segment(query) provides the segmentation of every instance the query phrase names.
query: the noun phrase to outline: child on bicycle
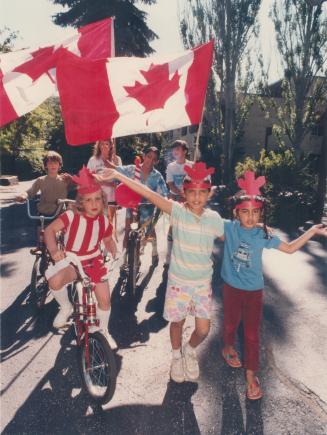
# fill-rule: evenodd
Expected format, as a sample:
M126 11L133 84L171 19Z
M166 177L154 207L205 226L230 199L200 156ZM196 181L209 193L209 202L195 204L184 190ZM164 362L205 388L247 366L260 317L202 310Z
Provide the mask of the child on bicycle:
M35 180L30 189L27 190L25 194L19 195L14 199L18 202L23 202L28 198L34 198L40 191L40 200L37 205L38 213L45 216L52 216L58 208L57 200L67 198L68 187L71 177L68 173L58 174L63 164L62 157L60 154L54 151L48 151L43 160L44 168L47 173L47 175L39 177Z
M62 214L45 229L45 241L50 254L55 263L47 269L46 274L52 294L60 306L60 310L53 322L53 327L58 328L65 326L72 311L72 306L69 300L66 285L76 280L77 276L75 269L65 257L65 252L72 252L79 256L84 270L95 285L95 294L98 302L97 315L100 321L99 328L110 342L112 347L117 347L108 333L108 325L110 313L110 291L108 282L107 271L100 248L101 240L107 249L114 257L116 253L116 246L112 236L112 226L104 212L107 204L106 197L100 186L93 177L91 172L84 166L79 172L79 176L73 176L72 180L79 185L76 200L77 211L69 210ZM64 238L65 250L57 249L56 234L60 231L64 231Z
M61 155L54 151L48 151L43 160L44 168L47 173L47 175L39 177L35 180L31 187L27 190L25 194L19 195L14 199L18 202L23 202L28 198L33 198L40 192L40 199L37 205L37 210L39 215L48 216L53 216L56 212L58 208L58 204L57 203L58 199L62 199L67 198L68 187L69 187L71 181L71 177L68 173L60 174L59 173L63 163ZM40 229L39 224L37 227L37 245L39 245ZM35 247L31 252L37 251L39 249Z
M221 274L224 281L223 292L224 320L224 344L222 355L226 363L233 368L237 368L243 366L235 349L235 339L237 330L241 320L243 321L244 335L244 364L247 384L246 393L248 399L255 400L261 398L263 394L256 373L259 369L259 332L262 313L263 285L264 286L262 270L262 253L264 248L274 248L290 254L298 250L315 235L322 235L327 236L327 229L320 225L315 225L298 238L290 243L283 242L276 236L268 235L266 227L258 225L263 216L265 199L261 196L260 189L265 183L265 177L261 176L256 179L254 172L246 171L243 178L238 179L238 184L242 191L234 197L234 205L233 210L234 220L224 220L224 254Z
M168 274L168 282L165 302L164 317L170 322L170 334L172 349L172 359L170 375L175 382L182 382L186 380L196 381L200 373L195 349L205 339L209 332L210 326L212 263L211 256L215 239L222 236L224 230L223 221L219 214L205 207L211 192L210 174L214 172L213 168L206 169L205 163L194 163L193 167L185 166L186 176L183 183L185 202L181 203L167 199L139 183L111 169L106 169L101 177L96 178L102 181L117 179L125 184L130 188L150 201L159 208L170 215L170 220L174 240L171 259ZM188 314L195 315L195 328L188 342L182 346L182 334L184 322Z
M159 171L153 167L159 162L159 151L155 146L146 147L143 153L143 161L139 166L140 169L139 174L141 183L147 186L152 190L164 196L168 196L168 190L163 177ZM152 204L144 203L140 205L139 213L140 217L140 223L143 224L150 221L154 214L154 208ZM130 178L135 179L136 175L136 166L134 163L133 165L119 166L112 165L117 171ZM123 247L126 249L131 220L131 210L128 209L126 213L125 232L123 243ZM157 243L155 231L154 229L151 235L152 247L152 263L156 264L158 261ZM126 266L127 255L125 250L124 262L123 267Z

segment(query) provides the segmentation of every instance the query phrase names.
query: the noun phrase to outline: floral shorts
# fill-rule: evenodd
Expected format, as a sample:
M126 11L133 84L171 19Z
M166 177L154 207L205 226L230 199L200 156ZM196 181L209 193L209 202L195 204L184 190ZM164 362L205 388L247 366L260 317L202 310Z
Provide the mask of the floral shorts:
M210 319L212 300L212 289L210 284L205 284L194 286L181 286L169 280L167 287L163 317L168 321L178 322L184 319L189 315L193 315L197 318L206 319Z

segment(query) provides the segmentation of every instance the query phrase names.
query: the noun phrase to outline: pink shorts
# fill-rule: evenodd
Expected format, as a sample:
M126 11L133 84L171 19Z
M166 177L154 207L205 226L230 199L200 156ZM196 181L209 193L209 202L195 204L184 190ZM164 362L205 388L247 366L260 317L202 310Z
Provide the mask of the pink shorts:
M102 254L93 258L80 261L82 265L84 271L89 277L94 284L98 284L107 280L107 274L108 272L104 262ZM46 277L48 280L63 269L70 265L69 259L63 258L65 259L59 261L54 264L50 264L48 268L45 273Z
M163 315L166 320L173 322L178 322L184 319L189 315L193 315L197 318L206 319L210 319L212 300L212 290L210 284L202 284L195 286L182 286L169 281L167 287L164 310L164 314Z

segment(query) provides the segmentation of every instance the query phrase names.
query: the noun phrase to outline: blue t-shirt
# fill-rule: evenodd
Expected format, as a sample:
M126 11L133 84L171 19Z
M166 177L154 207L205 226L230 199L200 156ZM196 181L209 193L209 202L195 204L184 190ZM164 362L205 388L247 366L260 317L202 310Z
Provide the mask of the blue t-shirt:
M239 220L232 221L228 220L224 220L224 232L225 236L223 261L221 275L224 281L231 286L243 290L255 290L262 289L264 285L262 269L262 252L264 248L268 249L273 248L277 249L282 241L276 235L266 240L264 230L260 228L248 229L241 227Z
M144 181L141 171L141 177L140 182L148 187L152 190L156 192L165 197L168 195L168 190L165 181L163 177L159 171L153 168L148 176L146 181ZM140 208L140 219L141 223L145 222L152 217L155 206L143 199ZM115 169L121 173L129 178L134 179L135 171L135 165L128 165L124 166L119 166ZM130 217L130 213L128 210L127 216Z

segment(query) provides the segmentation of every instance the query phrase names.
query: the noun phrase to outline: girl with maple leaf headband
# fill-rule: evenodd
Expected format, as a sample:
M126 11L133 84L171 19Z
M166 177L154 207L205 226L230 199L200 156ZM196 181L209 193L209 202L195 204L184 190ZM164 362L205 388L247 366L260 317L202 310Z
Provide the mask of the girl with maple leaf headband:
M78 185L78 191L76 199L77 210L67 210L45 229L45 241L50 254L55 263L50 265L45 273L54 297L60 305L60 310L55 319L53 325L57 329L65 326L72 312L72 306L68 297L66 285L74 281L77 277L75 269L65 257L65 252L73 252L80 258L84 271L95 285L95 294L98 302L97 315L100 321L99 327L112 348L117 348L116 344L108 332L108 327L110 312L110 293L106 268L100 246L102 240L106 248L114 257L116 253L116 246L112 236L112 226L108 218L104 213L107 202L106 197L100 186L93 177L89 170L84 166L79 172L79 176L73 176L72 180ZM65 251L58 249L56 238L56 234L64 229Z
M223 292L224 316L224 344L222 355L226 363L233 368L240 368L242 364L234 347L236 334L240 321L243 320L244 336L244 365L247 383L246 394L248 399L253 400L261 398L263 394L256 373L259 368L259 332L262 310L263 287L264 287L262 268L262 253L264 248L273 248L289 254L293 253L299 249L315 235L327 236L327 229L320 225L314 225L300 237L289 243L284 242L276 236L268 236L266 229L258 225L261 220L264 201L259 188L265 184L265 176L255 178L254 172L246 171L243 178L238 179L238 184L242 191L234 197L233 213L235 220L224 220L224 254L221 275L224 281Z
M214 172L213 168L207 169L205 163L194 163L192 168L186 165L184 169L186 174L183 184L185 203L169 200L136 181L135 181L112 169L106 169L102 176L95 176L100 182L117 179L134 191L147 199L163 211L170 215L170 223L174 239L168 274L168 281L165 301L164 316L170 323L170 334L172 349L172 359L170 373L171 378L176 382L182 382L186 380L196 381L199 375L199 367L195 350L203 341L209 333L212 290L211 285L213 266L211 257L215 239L223 235L223 221L218 213L205 207L211 193L210 175ZM182 335L184 322L188 313L195 316L195 327L188 342L182 346ZM119 201L119 190L121 186L118 186L116 192L116 200Z

